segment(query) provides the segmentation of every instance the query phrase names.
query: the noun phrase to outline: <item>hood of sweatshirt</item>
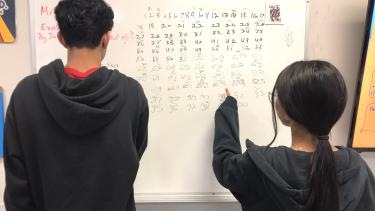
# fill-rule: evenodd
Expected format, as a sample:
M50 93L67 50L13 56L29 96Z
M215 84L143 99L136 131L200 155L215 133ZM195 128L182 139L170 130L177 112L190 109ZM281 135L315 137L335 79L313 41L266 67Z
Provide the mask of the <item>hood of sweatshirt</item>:
M270 148L257 146L248 140L246 144L247 146L247 152L253 160L257 167L264 176L262 177L265 186L272 195L272 197L283 210L308 211L307 203L309 199L309 184L307 183L311 167L310 161L312 153L295 151L287 147L280 147ZM346 211L350 211L367 210L365 209L357 209L362 206L374 207L375 195L375 184L374 177L370 169L357 152L351 149L341 147L335 153L335 158L339 185L340 205L341 210ZM276 149L278 152L271 152Z
M79 136L94 132L104 127L112 121L119 113L126 101L124 91L127 85L127 80L123 80L122 74L115 70L110 70L103 66L83 80L72 78L66 75L64 71L64 63L60 60L56 60L41 68L38 75L38 83L43 100L49 112L59 126L72 135Z

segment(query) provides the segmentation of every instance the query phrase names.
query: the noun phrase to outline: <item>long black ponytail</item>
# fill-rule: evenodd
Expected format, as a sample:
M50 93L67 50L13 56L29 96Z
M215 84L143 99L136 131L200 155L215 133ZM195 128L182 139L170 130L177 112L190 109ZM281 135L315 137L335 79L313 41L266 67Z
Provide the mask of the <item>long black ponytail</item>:
M275 135L270 145L272 144L277 135L277 125L274 102L276 93L277 93L277 100L290 118L297 122L304 127L311 133L315 135L317 143L315 151L312 155L311 162L310 187L310 195L308 203L311 211L339 211L339 202L338 183L334 153L329 142L329 134L333 126L339 119L344 111L347 99L347 92L344 80L336 67L329 63L324 61L303 61L293 63L284 69L278 77L272 93L272 110Z

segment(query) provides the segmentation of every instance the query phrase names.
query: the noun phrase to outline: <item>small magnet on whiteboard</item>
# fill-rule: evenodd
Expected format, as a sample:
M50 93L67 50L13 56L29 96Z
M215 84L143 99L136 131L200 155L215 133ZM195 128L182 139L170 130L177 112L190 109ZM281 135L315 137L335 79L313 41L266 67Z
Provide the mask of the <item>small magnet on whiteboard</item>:
M283 18L282 1L280 0L268 0L266 3L265 20L265 24L268 25L282 25L283 23Z

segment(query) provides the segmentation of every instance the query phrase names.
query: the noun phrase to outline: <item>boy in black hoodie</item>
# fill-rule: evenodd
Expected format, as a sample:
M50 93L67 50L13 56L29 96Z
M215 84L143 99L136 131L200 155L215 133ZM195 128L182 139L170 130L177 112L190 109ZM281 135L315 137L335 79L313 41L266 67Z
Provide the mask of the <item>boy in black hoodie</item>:
M27 77L19 83L13 94L7 111L5 127L4 159L6 174L6 185L4 198L7 211L90 211L97 210L114 211L135 210L133 186L140 160L147 144L147 129L149 112L147 100L140 84L133 79L122 74L117 70L111 70L101 66L110 38L109 32L112 28L114 15L112 9L102 0L61 0L55 9L56 18L60 28L58 39L68 52L68 59L65 67L61 60L56 60L41 68L38 74Z

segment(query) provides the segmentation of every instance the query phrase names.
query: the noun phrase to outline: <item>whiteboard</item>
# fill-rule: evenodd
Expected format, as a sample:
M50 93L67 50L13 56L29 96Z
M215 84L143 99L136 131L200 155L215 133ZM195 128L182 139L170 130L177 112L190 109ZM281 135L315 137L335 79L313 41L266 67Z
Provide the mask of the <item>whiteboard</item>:
M273 137L273 130L271 118L271 107L268 96L280 71L289 64L297 60L303 60L305 55L305 41L308 1L294 0L275 0L271 1L259 0L156 0L150 1L108 0L115 13L115 22L107 55L102 64L117 70L136 79L142 84L149 102L150 112L149 135L149 144L142 160L135 184L135 196L137 202L210 202L235 201L230 193L217 182L211 166L215 111L224 98L224 88L228 87L238 100L240 117L240 136L243 141L248 138L260 145L267 145ZM66 59L66 52L56 39L58 28L54 19L53 9L58 0L30 0L30 6L33 62L36 72L42 66L57 58ZM288 128L281 127L279 135L275 145L290 145L290 136ZM281 14L271 21L271 13L278 4Z

